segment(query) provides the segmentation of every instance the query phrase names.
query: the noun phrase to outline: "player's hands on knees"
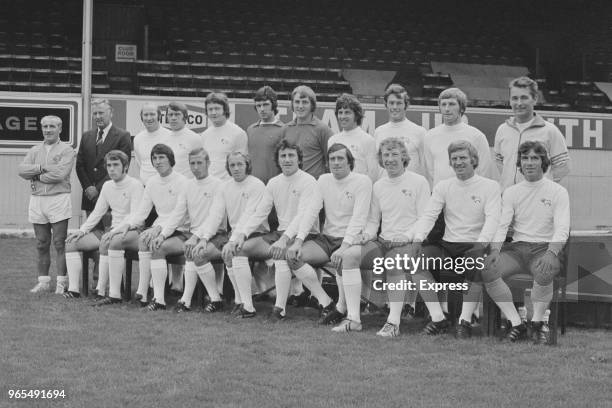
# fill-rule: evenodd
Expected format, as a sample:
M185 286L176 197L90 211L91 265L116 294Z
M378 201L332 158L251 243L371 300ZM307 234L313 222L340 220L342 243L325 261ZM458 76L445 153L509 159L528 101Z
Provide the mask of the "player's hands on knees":
M489 255L485 257L484 264L484 270L490 270L491 268L495 268L497 263L499 259L500 253L499 249L491 249L491 250Z
M198 244L199 239L194 233L184 244L184 253L186 257L192 259L194 255L192 253L195 246Z
M533 269L543 276L549 277L557 271L559 267L559 262L558 258L555 254L548 250L545 254L535 260L533 265Z
M70 234L69 234L65 241L68 244L73 242L77 243L76 242L86 234L80 230L78 230L74 232Z
M285 255L287 246L287 240L283 234L280 239L275 242L270 246L269 253L272 258L276 260L278 260L285 259Z
M161 231L161 227L155 226L144 231L141 238L144 245L149 248L152 249L152 244L154 239L157 238Z
M207 240L203 239L200 239L196 246L194 246L191 252L191 256L194 260L199 257L203 257L205 253L207 245Z
M335 269L340 269L340 268L342 264L342 258L344 253L348 247L348 245L342 244L337 250L333 252L330 258L330 260Z
M223 247L222 252L222 257L224 261L227 265L231 264L231 261L233 257L235 257L238 251L238 243L233 241L230 241Z
M103 234L100 240L100 245L108 247L112 238L112 236L110 232L108 232Z
M159 249L163 243L167 238L162 234L161 233L151 240L150 247L151 251L155 251Z
M286 258L291 261L296 262L301 260L302 249L303 241L300 239L296 239L292 245L287 249L286 254Z

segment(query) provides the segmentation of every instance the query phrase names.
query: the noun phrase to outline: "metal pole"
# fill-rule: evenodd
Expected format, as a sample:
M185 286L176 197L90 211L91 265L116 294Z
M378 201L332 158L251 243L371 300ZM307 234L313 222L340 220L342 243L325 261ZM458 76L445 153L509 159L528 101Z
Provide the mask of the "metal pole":
M91 126L91 93L92 71L92 30L93 0L83 0L83 30L82 53L82 73L81 77L82 111L82 115L83 131L88 130Z
M149 25L145 23L144 27L144 31L143 52L143 59L148 61L149 57Z

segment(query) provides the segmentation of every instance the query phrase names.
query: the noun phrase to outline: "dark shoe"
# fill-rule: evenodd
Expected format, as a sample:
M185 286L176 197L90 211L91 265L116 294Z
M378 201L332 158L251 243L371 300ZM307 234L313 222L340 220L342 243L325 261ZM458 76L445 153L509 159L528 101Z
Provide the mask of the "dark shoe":
M221 301L215 301L207 304L204 308L204 312L211 313L213 313L219 311L223 309L223 302Z
M528 337L527 332L527 327L525 323L521 323L520 325L516 326L512 326L508 321L509 327L508 331L505 337L512 342L522 341L523 340L527 340Z
M236 318L240 319L251 318L255 317L256 315L256 311L248 311L241 307L241 308L237 314L236 313Z
M550 330L548 324L544 322L540 321L541 322L532 322L531 325L533 338L534 340L534 344L542 344L546 345L550 344Z
M97 307L109 305L118 304L122 302L122 299L119 298L107 297L97 302L94 305L92 305Z
M401 318L402 317L407 319L414 318L415 314L415 309L409 304L405 304L402 310Z
M191 308L186 306L184 302L180 301L178 301L174 312L179 313L187 312L191 311Z
M242 303L238 304L234 304L234 305L230 313L231 315L235 315L239 314L240 310L242 309L243 305Z
M347 315L338 311L334 302L332 301L328 306L323 308L321 311L320 317L317 324L324 325L337 324L341 322Z
M288 297L287 305L288 305L296 307L303 307L309 304L309 297L308 293L305 291L300 294L296 296L297 295L292 295Z
M283 309L280 308L275 306L270 314L268 318L269 321L274 322L278 322L283 321L286 317L286 315L283 315Z
M471 338L472 334L472 325L471 323L461 319L460 323L457 325L456 330L456 337L459 339L467 339Z
M71 299L80 298L81 296L79 292L65 291L67 292L63 293L63 297L67 299Z
M427 324L423 330L423 333L429 335L437 335L442 334L447 332L451 325L450 321L446 318L438 322L431 321Z
M147 310L150 311L166 310L166 305L161 304L156 302L157 301L153 301L148 305Z

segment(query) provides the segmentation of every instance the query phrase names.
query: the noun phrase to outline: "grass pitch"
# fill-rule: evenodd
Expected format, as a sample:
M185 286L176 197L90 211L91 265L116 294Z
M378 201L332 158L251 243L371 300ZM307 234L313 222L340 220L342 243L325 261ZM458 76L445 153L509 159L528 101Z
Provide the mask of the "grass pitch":
M2 349L0 362L1 406L146 407L460 407L522 406L612 407L612 334L606 331L570 329L555 347L500 343L494 339L477 337L467 341L457 341L450 335L433 338L419 335L420 321L403 323L401 336L394 339L380 339L375 334L385 321L381 316L364 316L364 331L347 335L332 333L329 328L315 325L317 313L314 309L289 309L290 318L278 324L267 323L265 316L273 306L268 303L258 304L259 316L249 320L235 320L226 313L207 314L195 312L177 315L171 311L146 312L130 304L92 308L90 299L66 300L54 294L32 295L28 291L36 282L34 241L30 239L2 238L0 242L0 342ZM57 400L10 400L8 394L9 389L65 389L66 398Z

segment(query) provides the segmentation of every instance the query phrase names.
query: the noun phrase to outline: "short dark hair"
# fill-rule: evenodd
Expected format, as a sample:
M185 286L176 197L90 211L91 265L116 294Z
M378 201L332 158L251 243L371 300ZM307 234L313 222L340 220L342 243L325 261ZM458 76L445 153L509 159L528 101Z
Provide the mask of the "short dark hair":
M513 88L513 87L525 89L529 91L530 95L535 99L538 95L538 86L537 82L526 76L522 76L514 79L510 81L509 85L509 89Z
M276 115L278 112L278 96L271 86L266 85L260 88L255 92L254 99L255 102L264 101L269 100L272 105L272 109Z
M551 163L546 149L543 144L537 141L526 141L519 146L518 150L517 161L516 165L522 173L521 162L521 156L527 153L532 150L541 158L543 172L546 173Z
M245 160L246 168L246 174L249 175L252 173L252 166L251 159L249 155L241 151L233 151L226 156L226 160L225 167L227 171L230 176L232 175L229 166L229 161L230 157L237 156L241 157Z
M290 149L296 150L298 157L298 165L300 169L302 168L303 158L303 153L301 149L297 144L293 144L289 142L285 139L282 139L277 145L275 151L275 155L274 159L276 165L279 170L282 170L279 161L279 154L281 150Z
M153 157L155 154L160 155L165 155L168 159L169 161L171 166L174 167L175 163L175 159L174 154L171 148L167 145L166 144L159 143L155 145L154 145L151 151L150 157L152 162L153 162Z
M409 107L410 99L407 90L402 86L398 84L393 83L388 86L385 91L384 96L385 107L386 106L389 95L394 95L398 97L403 99L407 109L408 105Z
M166 108L166 115L168 115L168 110L178 111L182 113L184 122L187 123L188 117L188 110L186 105L182 103L174 101L170 101L172 102L169 102Z
M362 123L363 117L363 109L359 100L355 96L350 94L345 93L337 98L336 103L335 112L336 118L340 109L349 109L354 112L355 117L355 121L359 127Z
M205 110L209 104L213 103L221 105L223 108L224 116L229 119L230 114L230 110L228 97L224 93L218 92L212 92L206 96L205 101Z
M345 145L341 143L334 143L328 148L327 153L328 163L329 165L329 158L330 154L341 150L344 149L346 150L346 155L349 166L351 171L355 169L354 168L355 159L352 153L349 148Z
M111 150L104 156L105 164L106 166L110 160L118 160L122 163L123 171L126 172L129 167L129 158L126 153L120 150Z

